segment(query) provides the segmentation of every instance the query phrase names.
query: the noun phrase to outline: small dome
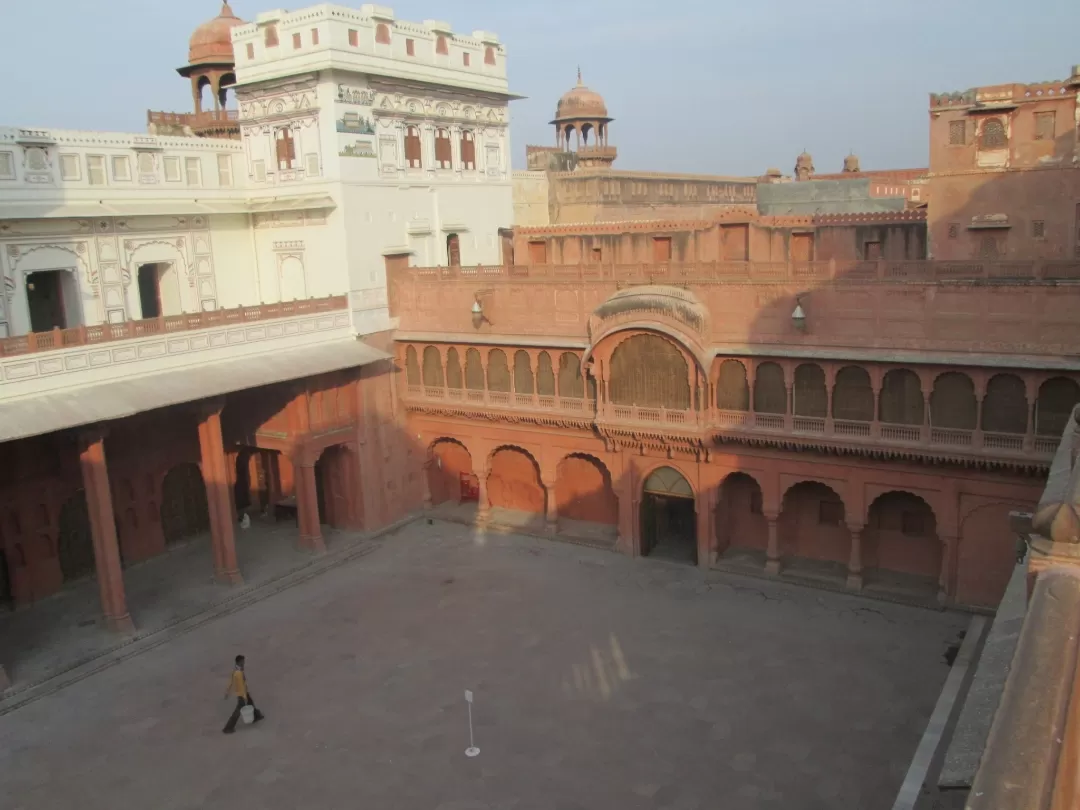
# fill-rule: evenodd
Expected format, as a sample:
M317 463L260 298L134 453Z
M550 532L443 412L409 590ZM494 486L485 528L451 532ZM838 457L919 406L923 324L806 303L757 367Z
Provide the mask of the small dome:
M231 36L232 28L246 23L235 15L228 2L224 2L220 14L197 28L189 41L189 64L216 63L234 63L234 54Z
M557 105L555 120L582 118L608 119L608 112L605 102L599 94L585 86L582 82L581 74L579 69L577 85L561 97Z
M797 158L796 165L801 166L805 165L808 166L813 166L813 159L811 155L807 151L803 151Z
M845 157L843 164L843 173L857 173L861 171L859 158L855 154L850 154Z

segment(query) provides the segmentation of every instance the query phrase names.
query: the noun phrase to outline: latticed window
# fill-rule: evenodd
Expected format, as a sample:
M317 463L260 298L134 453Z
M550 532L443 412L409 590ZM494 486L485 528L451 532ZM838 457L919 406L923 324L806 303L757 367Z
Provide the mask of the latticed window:
M924 419L924 403L920 381L917 375L907 369L895 369L886 373L882 386L880 397L880 421L895 424L922 425Z
M742 411L749 411L749 391L745 368L741 362L734 360L725 360L720 367L716 387L716 407L721 410Z
M966 142L966 121L960 120L950 122L949 129L949 145L964 145Z
M534 384L530 358L527 352L520 350L515 354L514 363L514 384L516 393L531 394L534 390Z
M824 371L817 364L802 364L796 368L794 377L793 406L794 415L823 418L827 415L828 405L827 401L828 397Z
M489 352L487 374L488 390L496 392L510 392L511 388L510 379L510 374L505 353L500 349L494 349Z
M481 357L477 349L471 348L466 351L465 385L468 390L485 390L485 374Z
M458 352L456 348L452 347L447 350L446 373L446 382L448 388L455 389L461 389L463 386L462 371Z
M787 395L783 370L778 364L769 362L758 366L755 376L754 387L754 411L760 413L783 414L787 413Z
M959 235L960 227L958 223L950 223L948 226L948 232L947 230L948 239L953 240L958 239Z
M281 127L275 130L276 157L279 170L288 170L296 167L296 156L295 141L289 127Z
M560 357L559 364L558 387L558 395L563 398L573 398L580 399L584 398L584 382L581 371L580 359L575 353L565 352Z
M418 128L414 126L407 126L405 136L405 153L406 165L411 168L422 168L422 145Z
M460 144L460 158L462 170L471 171L476 169L475 146L475 137L472 131L466 130L462 132Z
M442 128L436 129L435 142L435 157L436 167L442 169L452 169L452 150L449 130Z
M994 375L989 382L982 406L982 430L989 432L1023 434L1027 433L1028 415L1028 407L1026 389L1024 383L1019 377L1009 374Z
M688 375L689 369L686 359L676 347L666 340L654 335L636 335L622 342L614 351L611 362L610 399L615 404L665 408L683 410L691 409L691 393Z
M1041 112L1035 113L1035 140L1053 140L1055 136L1055 113L1052 111Z
M1057 377L1046 381L1040 387L1036 407L1036 434L1047 436L1062 436L1073 408L1080 400L1080 386L1074 380L1063 377Z
M412 346L408 346L406 352L406 372L407 384L411 386L421 384L421 377L418 359L416 349Z
M1032 236L1036 239L1041 239L1045 238L1045 221L1041 220L1036 220L1032 222Z
M874 418L874 394L869 374L865 369L855 366L849 366L839 370L834 384L832 409L834 418L851 421L871 422Z
M982 128L981 144L982 148L987 150L996 149L1002 149L1007 147L1007 138L1004 125L1000 119L992 118L985 121Z
M423 384L427 387L436 387L441 388L444 383L444 379L441 356L438 349L433 346L428 346L424 349L423 358Z
M930 410L931 424L938 427L974 430L977 422L977 403L972 380L966 374L951 372L937 376L930 399Z
M994 234L983 234L979 243L979 258L984 259L997 259L1000 253L1000 238Z
M538 358L536 381L536 389L538 394L542 396L555 396L555 379L550 355L546 352L541 352Z

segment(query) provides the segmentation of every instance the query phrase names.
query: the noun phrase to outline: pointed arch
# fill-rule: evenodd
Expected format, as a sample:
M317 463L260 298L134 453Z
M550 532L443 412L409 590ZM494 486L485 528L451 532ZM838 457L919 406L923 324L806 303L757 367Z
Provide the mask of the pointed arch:
M545 514L545 490L541 481L540 467L534 456L523 448L513 445L504 445L496 449L489 458L489 472L487 488L490 505L494 507L539 514Z
M572 454L563 458L556 470L556 508L560 518L613 525L618 523L618 503L609 470L599 459L587 454Z

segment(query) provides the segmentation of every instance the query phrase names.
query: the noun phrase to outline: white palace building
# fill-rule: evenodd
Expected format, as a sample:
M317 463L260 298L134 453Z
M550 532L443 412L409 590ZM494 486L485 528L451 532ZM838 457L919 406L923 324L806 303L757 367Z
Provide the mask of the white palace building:
M269 10L247 24L225 4L220 15L196 30L182 75L192 80L194 113L150 113L148 135L0 126L0 455L0 600L22 607L53 593L67 581L96 573L107 623L124 630L133 624L125 599L122 566L156 554L183 537L211 529L216 575L227 581L241 581L233 537L239 499L295 508L303 545L321 548L320 523L367 529L387 524L421 501L421 453L404 434L393 385L385 265L388 256L422 266L498 264L513 216L506 51L493 33L457 34L446 22L399 22L390 8L368 4L356 9L326 4L292 12ZM378 487L362 487L360 469L378 466Z

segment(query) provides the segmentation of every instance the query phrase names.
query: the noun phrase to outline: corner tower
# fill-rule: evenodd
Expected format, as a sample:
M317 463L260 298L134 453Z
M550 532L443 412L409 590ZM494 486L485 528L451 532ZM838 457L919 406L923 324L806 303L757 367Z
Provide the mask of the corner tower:
M608 126L614 119L610 117L605 103L600 94L584 86L579 68L577 85L562 96L557 105L555 118L550 122L556 129L556 142L559 150L574 153L577 157L577 165L586 168L610 168L617 156L617 150L608 144Z

